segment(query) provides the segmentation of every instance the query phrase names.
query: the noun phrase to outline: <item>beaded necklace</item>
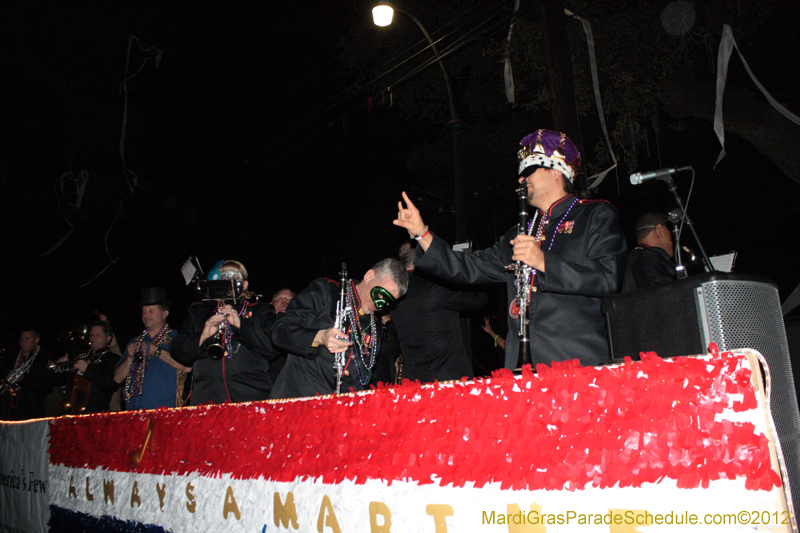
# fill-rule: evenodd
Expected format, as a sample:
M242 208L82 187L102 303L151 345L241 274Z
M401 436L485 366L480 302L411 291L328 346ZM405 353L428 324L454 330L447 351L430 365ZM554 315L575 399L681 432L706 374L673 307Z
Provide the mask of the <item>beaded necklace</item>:
M222 321L224 322L223 346L225 357L229 359L236 353L237 353L242 343L238 343L234 349L233 347L233 330L227 320ZM244 299L242 306L237 315L241 318L245 312L248 304L247 299Z
M548 253L551 250L554 244L557 233L558 233L557 228L560 227L573 208L580 199L575 198L559 221L556 227L556 231L554 231L547 249ZM543 212L541 220L538 227L535 239L537 244L541 242L544 229L549 219L548 214ZM528 225L527 234L531 236L536 219L536 215L534 218ZM531 281L530 285L533 290L536 273L536 269L531 269Z
M377 327L374 313L370 313L369 333L365 335L361 326L357 310L360 306L354 290L354 281L348 282L346 294L347 302L347 312L350 323L350 337L352 344L350 359L354 360L360 384L365 387L371 379L372 371L376 360L377 346Z
M145 371L148 362L154 355L149 353L150 343L148 340L148 332L146 328L141 335L134 342L134 358L129 371L129 375L126 379L124 390L124 396L127 403L133 398L141 396L143 389ZM152 344L158 348L164 343L172 329L165 323L154 336ZM141 354L141 359L135 357L137 353Z
M20 350L15 361L14 369L8 374L7 379L11 380L14 375L16 376L11 383L12 387L29 371L41 347L37 345L35 349L28 357L21 361L23 354L22 350ZM20 397L19 393L12 396L11 403L11 408L16 409L18 405Z
M28 357L21 361L23 354L22 350L19 351L16 361L15 360L14 370L18 370L22 366L26 364L30 365L29 361L33 361L40 349L40 346L37 345L35 349Z

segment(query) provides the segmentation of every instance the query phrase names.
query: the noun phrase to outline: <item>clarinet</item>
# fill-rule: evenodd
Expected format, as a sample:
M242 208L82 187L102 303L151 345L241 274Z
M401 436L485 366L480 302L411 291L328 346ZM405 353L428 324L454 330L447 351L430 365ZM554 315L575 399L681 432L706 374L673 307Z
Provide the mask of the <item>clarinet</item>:
M340 331L344 331L344 326L348 309L346 301L347 267L343 261L340 274L341 278L340 287L340 298L337 303L334 327ZM336 378L336 392L338 395L341 391L342 379L345 363L345 358L347 350L334 354L334 366ZM345 340L340 337L340 340Z
M515 267L516 274L517 300L519 304L518 358L516 368L520 368L524 365L531 364L529 332L529 323L528 310L530 306L531 286L531 268L522 261L517 261ZM518 234L526 234L529 218L527 209L528 205L527 184L524 179L517 191L519 203L519 213Z

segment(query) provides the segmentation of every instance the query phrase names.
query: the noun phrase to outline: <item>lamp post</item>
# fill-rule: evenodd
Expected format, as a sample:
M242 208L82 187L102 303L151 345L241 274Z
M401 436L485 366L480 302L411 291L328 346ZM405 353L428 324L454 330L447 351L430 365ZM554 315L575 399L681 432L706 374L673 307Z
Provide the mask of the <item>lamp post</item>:
M373 8L373 21L378 26L385 27L392 23L394 10L403 14L414 22L422 32L430 45L442 72L447 92L450 118L447 125L452 133L453 145L454 201L456 224L456 240L460 242L466 240L465 196L459 134L463 123L458 117L448 74L440 55L437 47L430 35L418 19L407 11L397 8L393 8L386 4L382 4Z

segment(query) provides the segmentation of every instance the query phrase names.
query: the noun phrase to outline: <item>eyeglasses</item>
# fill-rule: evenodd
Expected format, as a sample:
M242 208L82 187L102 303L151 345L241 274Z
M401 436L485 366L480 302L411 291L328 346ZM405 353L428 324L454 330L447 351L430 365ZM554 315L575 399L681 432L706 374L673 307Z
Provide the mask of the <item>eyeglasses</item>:
M382 310L386 308L394 306L396 304L396 300L389 291L384 288L379 286L375 286L370 290L370 295L376 310Z

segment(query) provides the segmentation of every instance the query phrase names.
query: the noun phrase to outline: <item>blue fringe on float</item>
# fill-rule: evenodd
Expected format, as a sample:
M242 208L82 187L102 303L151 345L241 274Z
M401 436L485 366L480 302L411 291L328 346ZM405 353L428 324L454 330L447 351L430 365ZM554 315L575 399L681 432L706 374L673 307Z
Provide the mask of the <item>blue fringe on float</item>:
M160 526L121 520L107 516L100 518L50 505L50 512L49 531L53 533L172 533Z

